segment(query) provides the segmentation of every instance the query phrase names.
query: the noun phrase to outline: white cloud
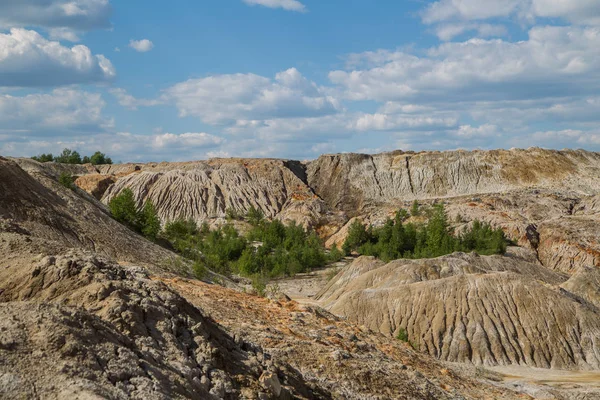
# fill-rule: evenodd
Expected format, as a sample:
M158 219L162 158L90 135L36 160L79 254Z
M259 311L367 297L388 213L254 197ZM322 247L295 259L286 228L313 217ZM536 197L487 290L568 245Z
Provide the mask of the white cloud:
M105 104L100 94L92 93L70 89L56 89L49 94L33 94L22 96L0 95L0 126L9 131L20 131L29 135L38 135L53 134L68 135L84 131L93 132L101 132L112 127L112 120L103 116L102 112Z
M412 130L419 129L423 129L450 128L456 126L458 122L456 118L442 118L423 115L417 116L397 114L389 114L377 113L375 114L365 114L360 117L352 124L355 129L359 131L380 131L391 130L408 129Z
M536 18L561 18L575 24L588 25L595 25L600 24L600 3L596 0L440 0L429 5L422 13L423 23L430 24L451 21L468 21L507 17L516 17L522 20L532 21Z
M154 135L151 141L153 148L189 148L191 147L196 148L213 147L223 143L225 141L220 137L204 133L187 133L179 134L166 133L162 134Z
M505 26L501 25L472 23L452 23L450 24L444 24L440 25L435 28L436 35L443 41L448 41L460 35L471 31L475 31L478 37L486 38L489 37L497 37L506 36L508 32Z
M129 94L125 89L121 88L114 88L109 90L110 93L117 98L118 101L121 106L128 108L132 110L136 110L140 107L148 107L163 104L163 100L159 99L139 99Z
M474 127L470 125L464 125L460 126L456 132L456 136L466 139L477 138L484 138L498 135L498 127L494 125L490 124L485 124L478 127Z
M76 42L80 41L77 31L73 30L69 28L60 27L62 28L49 28L48 32L50 39L55 40L64 40L72 42Z
M19 27L64 28L80 31L111 27L109 20L112 10L109 0L2 0L0 4L0 28Z
M217 75L199 79L193 79L177 84L166 90L162 99L175 104L179 110L181 117L194 116L209 124L232 124L239 120L262 120L279 118L314 117L333 114L338 111L339 105L335 99L325 93L324 89L303 77L297 69L293 68L279 73L272 79L253 74Z
M270 8L281 8L289 11L306 12L307 10L304 4L296 0L243 0L245 4L252 5L259 5L264 6Z
M0 86L17 86L21 87L44 86L51 86L108 81L115 77L116 72L110 61L102 55L93 55L88 47L80 45L70 48L63 46L58 42L47 40L35 31L14 28L7 34L0 34Z
M153 42L147 39L137 40L135 40L131 39L128 46L138 52L147 52L153 49L155 47L154 46Z
M600 30L593 28L561 27L535 27L529 31L529 41L509 42L498 39L494 40L473 39L458 43L447 43L431 49L422 57L402 52L372 53L365 53L361 57L368 61L377 60L380 64L368 69L348 71L334 71L329 74L331 81L341 88L346 98L354 100L401 101L409 99L413 102L479 99L486 100L497 98L511 99L559 96L574 90L584 93L596 92L600 87L600 38ZM360 59L361 55L354 55L354 59Z

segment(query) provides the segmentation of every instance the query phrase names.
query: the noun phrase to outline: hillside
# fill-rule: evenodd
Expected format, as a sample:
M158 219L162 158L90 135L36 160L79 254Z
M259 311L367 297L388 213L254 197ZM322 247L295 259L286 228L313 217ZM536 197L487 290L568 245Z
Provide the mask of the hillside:
M43 392L42 398L276 398L384 399L389 398L528 398L539 390L525 385L511 388L475 366L523 366L564 370L600 371L600 341L599 231L600 155L583 151L551 151L533 149L479 152L444 152L326 155L308 162L270 159L221 159L182 163L123 164L107 166L44 164L25 159L0 159L0 398L27 398ZM415 198L424 207L443 200L454 229L460 229L476 218L502 228L515 245L506 255L488 256L458 253L434 259L383 262L363 256L341 269L309 304L299 304L281 295L269 300L241 292L236 284L222 279L230 288L189 279L188 269L172 252L143 238L111 218L105 205L125 188L131 188L139 206L151 199L164 223L181 217L211 224L224 224L229 209L242 214L251 207L259 208L268 216L314 228L328 244L344 241L349 223L356 218L377 226L401 207L408 209ZM595 398L596 392L579 386L571 391L542 389L553 398ZM60 172L71 173L79 187L72 191L57 183ZM395 338L405 331L408 343Z

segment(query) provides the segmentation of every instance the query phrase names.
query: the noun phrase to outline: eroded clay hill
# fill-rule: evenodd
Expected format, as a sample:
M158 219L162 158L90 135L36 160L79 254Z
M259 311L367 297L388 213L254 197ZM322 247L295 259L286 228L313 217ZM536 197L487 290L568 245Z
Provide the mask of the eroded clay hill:
M412 349L405 344L344 321L317 308L301 307L295 302L266 300L214 285L176 278L164 270L163 259L175 256L111 220L101 203L81 190L72 190L57 184L58 173L66 169L73 173L82 167L45 166L22 160L17 163L0 157L0 399L38 398L43 399L126 399L382 399L395 398L434 399L523 398L520 394L495 384L470 372L460 372ZM128 261L120 265L115 259Z
M369 257L361 257L338 274L316 297L323 306L332 312L390 336L397 336L400 331L408 332L408 339L414 347L442 360L473 363L479 365L525 365L543 368L572 369L600 369L600 309L596 306L600 300L598 288L598 271L594 269L581 270L573 277L554 272L515 253L508 252L507 256L482 256L460 253L434 259L414 260L398 260L387 264Z
M595 195L600 189L600 154L583 151L555 151L533 148L528 150L461 151L409 153L395 152L372 155L350 154L325 155L308 164L307 173L309 186L331 206L353 214L360 213L365 207L395 203L399 200L429 199L488 193L499 193L532 187L557 190L564 193L573 192L582 195Z

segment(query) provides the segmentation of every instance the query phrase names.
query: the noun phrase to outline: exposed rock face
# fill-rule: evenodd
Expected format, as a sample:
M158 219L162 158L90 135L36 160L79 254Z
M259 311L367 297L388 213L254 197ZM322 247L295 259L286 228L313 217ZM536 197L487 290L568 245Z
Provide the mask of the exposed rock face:
M152 281L142 268L124 268L93 256L71 252L57 257L46 257L28 269L6 271L1 271L4 290L0 297L0 376L0 398L32 398L43 392L43 398L112 398L167 399L178 398L201 399L240 398L243 391L259 391L259 377L271 364L260 348L250 345L242 349L243 341L238 343L198 310L163 284ZM287 394L299 398L312 398L318 395L291 369L287 377L293 383L285 387Z
M79 177L75 180L75 184L80 188L84 190L89 194L100 200L106 191L116 180L116 176L108 175L94 174L92 175L84 175Z
M396 152L373 155L346 154L326 155L309 164L307 172L309 186L331 206L353 214L370 205L387 204L408 199L425 199L500 192L531 187L554 189L592 195L597 193L600 188L600 182L597 178L600 173L600 154L583 151L551 151L534 148L526 150L466 151L409 153Z
M122 178L105 193L102 200L106 203L125 188L130 188L140 204L148 200L152 201L162 221L171 221L179 218L192 219L199 223L216 218L225 217L227 210L244 213L252 207L262 210L267 217L294 220L306 226L319 228L330 223L335 225L345 222L343 218L334 215L306 184L303 166L297 162L278 160L239 160L233 159L181 164L153 165L144 166L139 174L132 174Z
M359 328L317 308L303 307L280 296L281 302L258 298L214 285L181 279L163 273L160 256L171 254L117 224L105 214L101 204L81 190L72 191L59 185L52 171L34 168L29 174L14 162L0 158L0 397L8 399L34 398L55 399L73 398L156 399L188 398L193 399L368 399L401 398L428 399L481 398L485 395L501 398L520 398L518 394L454 370L411 349L403 343ZM94 253L94 249L128 258L130 265L124 266ZM146 269L130 264L149 263L148 268L161 275L150 276Z
M566 276L552 272L540 265L515 258L496 256L487 257L457 253L453 255L427 260L400 260L387 264L362 256L352 265L338 274L318 296L324 306L331 311L386 334L396 336L401 329L405 330L415 347L440 359L486 365L518 364L546 368L568 369L572 368L595 369L600 368L600 309L582 303L558 286L567 280ZM574 280L564 286L575 292L590 292Z
M21 168L17 163L0 157L0 233L12 226L18 226L21 233L26 233L29 241L35 241L40 248L49 246L54 249L83 248L124 261L142 263L146 265L157 264L173 256L159 247L154 245L111 218L103 205L94 198L81 191L76 192L65 188L56 181L58 177L54 172L54 165L50 170L44 165L31 161L24 162Z

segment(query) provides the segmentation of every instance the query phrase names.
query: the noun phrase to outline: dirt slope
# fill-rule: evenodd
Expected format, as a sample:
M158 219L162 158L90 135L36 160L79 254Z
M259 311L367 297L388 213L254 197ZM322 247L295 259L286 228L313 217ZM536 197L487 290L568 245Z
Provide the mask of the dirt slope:
M497 256L486 257L473 254L457 253L435 259L417 260L399 260L386 264L368 257L361 257L337 275L317 296L323 306L332 312L390 336L396 336L401 330L405 330L411 343L418 349L442 360L472 363L478 365L504 365L513 364L547 368L570 369L600 369L600 310L593 303L599 300L597 294L574 279L568 280L568 276L555 273L538 264L531 263L518 258ZM581 296L588 296L588 301L581 301Z

